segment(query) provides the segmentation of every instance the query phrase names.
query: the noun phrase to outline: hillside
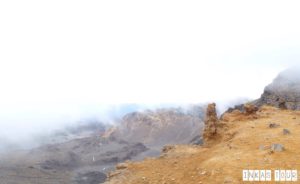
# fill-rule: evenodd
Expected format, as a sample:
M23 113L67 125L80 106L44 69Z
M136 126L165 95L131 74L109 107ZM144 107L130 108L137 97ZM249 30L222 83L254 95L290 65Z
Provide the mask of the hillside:
M247 114L236 110L223 116L222 120L219 120L217 128L217 134L209 139L208 143L203 146L178 145L165 147L162 154L159 158L148 158L141 162L133 163L129 162L119 165L115 172L110 173L110 177L106 184L197 184L242 183L242 169L268 169L272 170L279 169L291 169L300 170L300 111L284 110L268 106L263 106L258 111ZM284 146L284 150L271 149L272 144L280 144Z
M259 106L260 106L265 104L288 109L296 110L300 110L300 77L299 72L300 74L300 70L299 66L297 67L290 68L282 72L276 77L272 83L265 87L264 92L261 96L262 97L255 102L254 103Z
M162 148L168 144L202 144L203 140L200 132L202 132L204 123L203 122L205 110L203 106L189 105L184 108L180 107L176 108L164 108L152 110L139 111L126 114L117 125L106 132L103 137L113 139L122 140L133 143L137 142L141 143L147 147L147 150L139 154L130 160L141 160L147 157L154 157L159 156Z
M109 133L108 137L112 137L125 140L129 142L134 142L138 141L144 144L148 147L157 148L161 149L164 145L169 144L178 144L201 143L199 131L202 131L203 127L203 122L205 110L204 107L200 106L191 105L185 109L181 108L165 108L153 110L148 110L139 112L135 112L127 114L123 117L121 121L115 129Z
M116 164L129 160L141 160L149 156L158 156L164 144L200 144L201 140L199 132L203 125L204 109L200 106L192 106L188 108L167 108L152 110L134 112L126 114L115 127L109 129L100 122L81 123L73 127L68 127L60 131L55 132L51 137L45 136L40 140L51 140L40 146L29 150L17 151L9 152L5 154L0 154L0 184L6 184L20 183L27 184L44 184L48 183L73 184L98 184L106 181L106 174L115 167Z

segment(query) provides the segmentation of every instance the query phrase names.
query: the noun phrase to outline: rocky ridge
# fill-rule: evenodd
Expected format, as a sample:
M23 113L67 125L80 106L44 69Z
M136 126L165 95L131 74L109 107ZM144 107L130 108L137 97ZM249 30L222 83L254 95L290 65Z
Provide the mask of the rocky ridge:
M282 72L277 76L273 82L264 89L264 93L260 96L262 97L253 103L259 106L260 106L264 104L270 105L284 109L299 110L300 110L300 67L293 67L295 68L290 68Z

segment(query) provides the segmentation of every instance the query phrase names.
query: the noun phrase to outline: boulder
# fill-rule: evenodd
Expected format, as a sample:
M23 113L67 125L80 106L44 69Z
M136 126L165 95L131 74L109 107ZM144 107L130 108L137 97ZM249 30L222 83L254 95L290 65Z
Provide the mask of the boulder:
M269 126L269 128L277 128L281 125L274 123L270 123Z
M287 129L283 129L283 135L288 135L292 133Z
M128 165L127 163L120 163L116 165L116 169L119 170L125 169L129 166Z
M272 144L271 149L272 151L277 152L281 152L285 150L284 146L281 144Z

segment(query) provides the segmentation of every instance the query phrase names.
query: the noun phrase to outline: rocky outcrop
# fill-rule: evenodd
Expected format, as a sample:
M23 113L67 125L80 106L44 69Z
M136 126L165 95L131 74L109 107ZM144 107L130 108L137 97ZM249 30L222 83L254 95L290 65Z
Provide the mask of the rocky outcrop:
M247 103L234 107L236 108L231 108L226 111L219 119L225 122L232 122L249 120L253 120L259 118L259 113L256 113L259 111L259 107L255 105L252 103Z
M246 112L243 112L247 115L251 115L256 114L257 110L258 112L258 107L252 104L245 104L244 107L244 111Z
M254 102L256 105L260 106L265 104L274 106L283 109L300 110L300 67L295 67L286 70L279 74L272 83L265 88L264 92L261 97L261 98Z
M221 117L223 117L227 113L231 113L235 111L239 111L247 114L247 110L251 115L253 112L258 110L258 108L264 105L268 105L276 107L281 109L300 110L300 67L295 67L286 70L282 72L276 77L272 83L265 87L264 91L260 98L254 101L248 103L248 105L255 105L246 107L245 104L236 105L228 109ZM249 109L248 107L253 108L255 109Z
M216 109L216 104L214 103L210 104L209 104L207 108L205 122L205 128L203 134L204 141L206 142L211 139L215 136L216 136L217 132L218 121L219 121L217 116Z

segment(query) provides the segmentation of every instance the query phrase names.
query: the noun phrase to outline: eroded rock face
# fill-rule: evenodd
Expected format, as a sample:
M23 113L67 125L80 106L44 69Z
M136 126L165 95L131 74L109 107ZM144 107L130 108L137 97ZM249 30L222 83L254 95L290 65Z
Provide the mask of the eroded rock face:
M264 92L259 100L257 100L256 104L260 106L265 104L274 106L283 109L300 110L300 67L295 67L286 70L279 74L277 78L273 81L273 83L269 85L265 88Z
M205 127L203 135L204 141L207 141L214 137L217 133L217 125L219 120L218 119L216 111L216 104L214 103L210 104L209 104L207 108L205 122Z

